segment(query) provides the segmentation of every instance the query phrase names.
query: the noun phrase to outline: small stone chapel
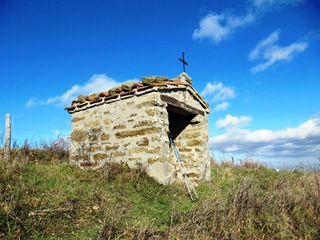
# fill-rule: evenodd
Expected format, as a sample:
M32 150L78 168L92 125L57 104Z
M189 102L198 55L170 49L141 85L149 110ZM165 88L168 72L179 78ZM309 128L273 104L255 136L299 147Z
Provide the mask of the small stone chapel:
M174 141L180 156L186 168L186 173L193 183L210 179L210 161L208 145L208 116L210 109L206 102L192 86L192 79L184 72L172 80L161 76L142 77L142 82L130 82L106 91L87 96L80 95L69 107L65 108L71 115L72 130L71 135L70 162L82 168L100 169L109 162L127 165L131 168L143 167L149 175L162 184L169 184L183 179L176 155L171 146L168 135L169 131Z

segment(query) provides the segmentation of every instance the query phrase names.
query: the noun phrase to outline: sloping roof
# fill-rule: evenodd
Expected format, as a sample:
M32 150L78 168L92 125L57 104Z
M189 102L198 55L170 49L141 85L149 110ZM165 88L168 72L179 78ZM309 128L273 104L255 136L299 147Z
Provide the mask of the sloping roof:
M205 111L209 113L210 111L209 105L206 102L195 89L191 86L191 79L186 73L182 73L177 77L173 79L169 79L165 77L158 76L144 77L141 82L131 82L125 83L120 86L109 89L108 91L104 91L87 96L80 95L77 100L72 101L71 106L64 108L70 113L80 111L94 106L108 103L135 96L146 94L150 92L159 91L165 91L170 90L174 91L181 90L186 90L190 92L199 102L203 107Z

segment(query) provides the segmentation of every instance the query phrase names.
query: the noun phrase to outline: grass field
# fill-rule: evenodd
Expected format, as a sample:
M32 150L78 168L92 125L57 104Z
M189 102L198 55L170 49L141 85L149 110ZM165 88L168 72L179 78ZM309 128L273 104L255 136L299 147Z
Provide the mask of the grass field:
M287 171L277 172L252 162L246 162L239 166L228 164L213 165L211 181L200 184L196 189L200 199L195 202L191 201L184 186L180 185L162 186L147 176L143 170L131 170L123 166L109 164L103 171L94 172L89 170L84 171L68 165L66 151L56 149L32 150L25 148L14 153L10 162L0 161L0 238L5 239L320 239L320 177L318 171Z

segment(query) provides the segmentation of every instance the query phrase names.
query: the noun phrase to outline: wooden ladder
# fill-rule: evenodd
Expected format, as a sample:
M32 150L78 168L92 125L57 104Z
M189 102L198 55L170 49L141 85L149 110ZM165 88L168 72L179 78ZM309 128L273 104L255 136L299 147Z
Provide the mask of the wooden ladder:
M179 164L180 169L186 186L189 194L192 201L194 201L198 199L198 196L195 189L193 184L187 174L187 172L186 168L184 164L177 148L174 141L172 136L170 132L168 132L168 135L171 147L173 148L177 161Z

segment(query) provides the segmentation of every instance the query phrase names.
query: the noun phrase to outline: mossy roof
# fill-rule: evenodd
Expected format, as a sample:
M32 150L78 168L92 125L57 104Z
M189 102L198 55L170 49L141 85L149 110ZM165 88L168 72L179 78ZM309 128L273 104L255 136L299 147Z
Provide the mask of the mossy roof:
M186 81L178 77L173 79L168 79L167 77L157 76L152 76L148 77L144 77L141 82L128 82L116 87L110 89L106 91L99 92L91 95L79 95L77 99L72 101L71 106L64 108L70 113L83 110L86 108L91 107L102 104L111 102L125 98L131 97L137 95L141 95L146 94L150 92L164 90L189 90L200 103L209 114L210 111L209 106L196 90L192 87L191 83L191 79Z

